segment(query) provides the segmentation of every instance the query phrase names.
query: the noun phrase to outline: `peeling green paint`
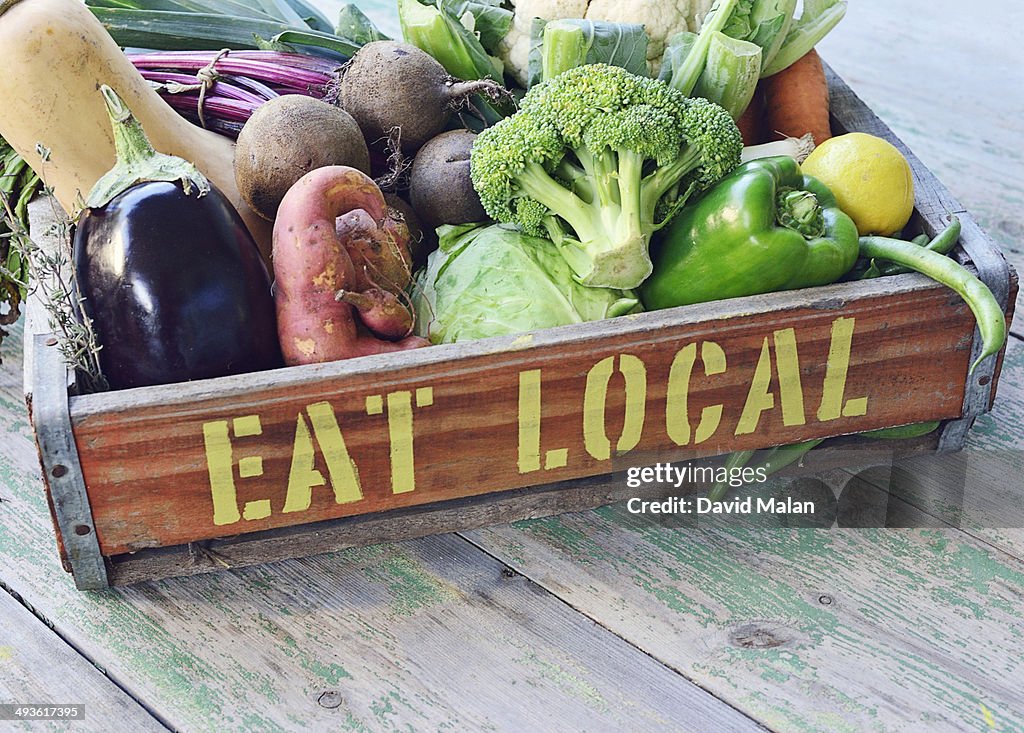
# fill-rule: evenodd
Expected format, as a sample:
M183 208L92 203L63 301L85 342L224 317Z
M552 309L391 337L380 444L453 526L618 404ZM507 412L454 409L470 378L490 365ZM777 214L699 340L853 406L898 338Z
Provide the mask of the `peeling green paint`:
M526 664L538 670L541 677L554 682L569 694L576 698L584 701L589 705L602 712L608 711L608 703L600 692L586 681L579 673L567 669L563 666L542 658L533 653L528 653L519 659Z

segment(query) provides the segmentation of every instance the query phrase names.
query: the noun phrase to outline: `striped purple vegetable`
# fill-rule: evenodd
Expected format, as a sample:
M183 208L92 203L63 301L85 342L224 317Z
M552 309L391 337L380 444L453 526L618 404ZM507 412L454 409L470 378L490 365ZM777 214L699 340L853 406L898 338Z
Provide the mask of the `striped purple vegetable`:
M169 105L185 118L196 124L204 123L210 129L234 138L256 108L269 99L286 94L300 94L322 99L337 75L338 65L325 58L283 52L255 50L222 52L206 51L167 51L128 55L129 59ZM201 89L205 77L207 86Z

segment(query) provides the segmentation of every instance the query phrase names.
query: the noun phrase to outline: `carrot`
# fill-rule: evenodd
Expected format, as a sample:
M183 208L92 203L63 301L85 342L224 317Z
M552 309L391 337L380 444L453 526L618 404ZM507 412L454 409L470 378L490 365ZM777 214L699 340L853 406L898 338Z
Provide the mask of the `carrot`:
M808 133L813 135L815 143L819 145L832 136L829 119L829 94L822 64L817 52L813 50L786 69L762 80L765 97L765 124L773 140L776 136L799 138Z
M758 145L764 141L764 102L763 87L760 83L754 96L745 111L736 122L741 132L743 140L745 146Z

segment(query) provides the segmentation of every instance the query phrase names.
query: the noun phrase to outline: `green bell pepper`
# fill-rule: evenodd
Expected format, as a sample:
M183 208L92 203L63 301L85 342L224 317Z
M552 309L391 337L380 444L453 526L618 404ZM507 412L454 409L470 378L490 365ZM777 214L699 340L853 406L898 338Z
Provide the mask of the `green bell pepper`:
M834 283L851 270L859 257L859 236L854 222L840 210L832 193L817 179L804 175L795 161L787 157L773 157L744 163L695 201L684 207L652 248L653 274L641 287L641 299L648 310Z

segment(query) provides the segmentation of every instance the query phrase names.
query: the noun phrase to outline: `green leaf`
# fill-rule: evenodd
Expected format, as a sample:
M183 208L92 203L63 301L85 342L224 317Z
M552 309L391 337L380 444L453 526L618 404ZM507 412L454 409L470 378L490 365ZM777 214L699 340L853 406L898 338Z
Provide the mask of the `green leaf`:
M695 45L698 37L696 33L688 32L683 32L672 35L668 40L663 56L659 75L659 79L675 87L672 82L677 71L683 67L683 63Z
M737 7L722 32L733 38L758 45L762 50L762 68L767 67L781 48L792 25L797 6L797 0L754 0L753 4L744 0Z
M528 68L529 86L573 67L586 64L603 63L622 67L634 74L648 76L646 60L649 38L642 25L571 19L548 21L534 19L531 29L531 41Z
M189 10L183 4L169 0L146 0L144 9L139 0L86 0L87 6L91 7L112 8L143 9L186 12Z
M753 33L754 22L752 18L753 7L755 0L739 0L721 31L729 36L743 40L748 39Z
M299 44L328 51L350 56L358 50L359 45L331 34L310 30L297 30L279 21L268 21L229 15L101 8L93 6L92 11L119 45L162 50L187 50L252 49L259 48L256 38L282 43Z
M92 8L103 8L142 11L162 11L211 15L222 15L270 21L281 21L278 17L269 15L245 0L86 0L86 4Z
M453 15L461 21L467 12L474 17L473 30L477 35L482 46L487 52L494 53L498 44L508 33L511 28L513 20L513 13L503 8L499 2L489 2L485 0L440 0L441 4L445 6Z
M358 51L362 44L357 43L345 38L309 31L288 30L278 34L270 39L273 42L283 43L291 45L298 45L333 51L343 55L351 57Z
M364 14L355 4L348 3L341 8L336 29L337 35L347 38L356 43L364 44L381 40L389 40L389 37L380 31L369 17Z
M465 80L490 78L498 81L502 81L503 69L499 61L488 54L474 32L464 26L450 8L436 0L399 0L399 16L404 40L431 55L453 76Z
M845 15L848 3L844 0L804 0L803 9L800 18L794 21L776 55L763 69L762 77L770 76L787 68L805 55L839 23Z
M757 25L754 36L748 40L762 47L762 69L766 68L775 58L785 41L792 26L797 6L797 0L764 0L755 6L753 16Z
M251 0L252 3L261 9L268 15L281 20L292 26L305 26L305 22L293 8L283 0Z
M306 25L313 30L328 33L334 33L334 28L328 18L315 7L304 0L285 0L302 18Z
M717 0L705 17L699 33L692 47L674 70L671 79L671 86L686 95L692 94L706 63L708 50L713 34L727 27L735 10L750 0Z

